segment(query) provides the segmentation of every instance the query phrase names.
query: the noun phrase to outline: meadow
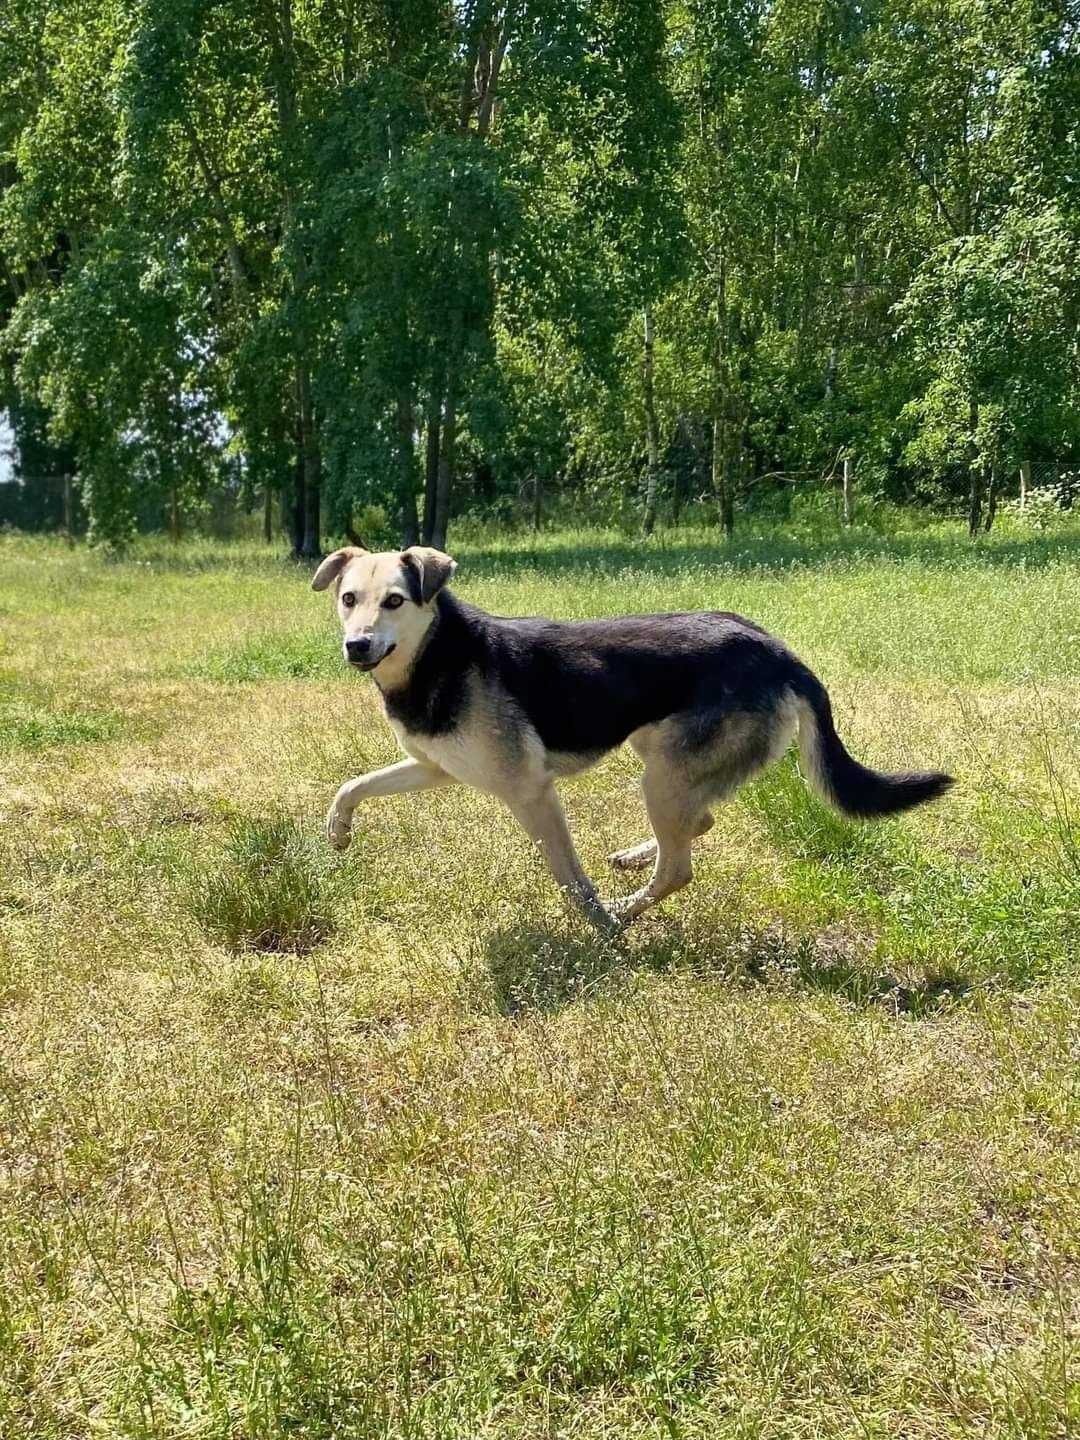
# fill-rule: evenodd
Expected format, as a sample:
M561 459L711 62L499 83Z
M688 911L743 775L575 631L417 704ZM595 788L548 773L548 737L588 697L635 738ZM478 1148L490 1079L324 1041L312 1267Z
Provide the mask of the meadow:
M0 536L0 1436L483 1440L1036 1437L1059 1440L1080 1430L1080 530L966 540L932 526L888 539L870 532L718 542L713 531L662 532L646 545L601 532L498 539L477 533L455 546L460 594L500 613L570 616L688 608L738 609L788 639L830 687L839 731L858 758L883 767L941 766L960 782L941 804L874 826L843 823L807 793L793 755L727 807L696 851L696 883L613 940L567 913L525 838L493 800L454 788L368 803L346 856L324 847L322 816L340 781L397 756L372 683L343 669L332 607L299 570L257 545L142 541L121 564L50 540ZM585 866L611 895L636 883L604 872L607 853L646 837L634 757L621 753L562 788Z

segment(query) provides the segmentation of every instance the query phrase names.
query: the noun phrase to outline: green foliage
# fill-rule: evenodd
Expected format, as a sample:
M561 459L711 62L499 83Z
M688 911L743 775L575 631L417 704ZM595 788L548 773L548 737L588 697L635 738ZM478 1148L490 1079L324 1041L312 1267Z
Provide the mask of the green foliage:
M1003 518L1014 526L1021 534L1066 532L1072 527L1072 499L1080 479L1075 473L1056 483L1038 487L1028 491L1025 497L1005 502Z
M1032 216L1010 209L993 233L950 241L933 254L913 282L898 312L911 337L914 355L931 378L924 394L909 403L908 412L919 428L908 451L938 467L968 458L1013 467L1043 450L1066 454L1074 437L1074 350L1079 313L1070 297L1070 279L1080 257L1080 235L1072 233L1057 208L1047 207Z
M466 6L326 0L279 5L15 0L0 19L0 403L15 421L18 472L30 486L76 470L93 538L117 550L154 517L179 523L221 505L255 507L307 557L370 505L389 515L395 538L444 537L450 512L541 519L560 504L632 527L646 484L646 431L656 433L651 481L671 522L699 501L729 530L737 509L769 506L782 486L835 490L844 460L854 464L860 504L887 497L955 504L972 474L1004 485L1021 461L1077 458L1080 213L1074 187L1080 56L1067 5L915 0L809 5L653 0L486 0ZM647 394L640 332L646 306L657 335ZM56 520L45 499L18 512Z

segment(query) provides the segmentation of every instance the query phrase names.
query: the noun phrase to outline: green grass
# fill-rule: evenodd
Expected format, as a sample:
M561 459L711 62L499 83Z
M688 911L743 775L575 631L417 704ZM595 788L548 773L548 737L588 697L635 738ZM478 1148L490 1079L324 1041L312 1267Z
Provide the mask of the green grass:
M108 739L120 732L125 722L122 716L101 703L88 705L77 697L57 700L46 687L11 671L0 671L0 752L19 750L36 750L57 746L68 746Z
M222 854L213 854L208 864L197 861L183 883L193 921L203 926L210 938L238 951L249 949L307 954L334 931L337 906L347 879L346 871L317 837L290 822L241 820L231 825Z
M829 685L842 735L870 763L949 768L960 784L940 805L873 827L842 822L807 793L792 756L726 808L697 851L695 884L611 942L568 915L514 822L488 798L455 790L370 802L344 857L323 848L322 815L340 781L396 755L370 683L342 670L330 607L295 568L255 546L143 541L122 565L46 540L0 536L0 1437L356 1440L892 1437L1061 1439L1080 1430L1080 533L1002 534L969 546L948 529L925 525L899 533L760 535L725 549L711 532L662 533L649 545L602 532L502 538L469 531L456 549L460 593L500 612L580 615L701 606L742 610L789 639ZM564 789L584 863L610 894L633 882L603 875L605 854L646 834L632 757L620 754Z

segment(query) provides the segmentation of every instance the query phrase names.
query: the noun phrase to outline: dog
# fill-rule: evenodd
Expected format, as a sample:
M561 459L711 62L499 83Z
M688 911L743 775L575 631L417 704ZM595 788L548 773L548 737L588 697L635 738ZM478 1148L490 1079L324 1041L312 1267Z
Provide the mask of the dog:
M459 599L447 586L458 566L449 555L423 545L379 554L354 546L337 550L320 563L311 584L319 592L334 584L346 662L375 679L389 723L408 759L343 783L330 808L325 826L330 844L341 850L350 844L354 811L361 800L461 783L491 794L505 803L540 850L560 889L602 930L616 930L689 883L692 877L691 843L714 825L713 808L786 752L797 728L802 764L814 790L849 817L879 817L903 811L944 794L953 779L940 772L880 773L853 760L835 731L828 694L816 676L786 645L749 620L727 612L644 614L575 622L493 616ZM641 784L653 838L612 855L609 862L619 871L653 867L649 882L625 898L602 902L578 859L555 786L558 779L584 771L626 741L644 762Z

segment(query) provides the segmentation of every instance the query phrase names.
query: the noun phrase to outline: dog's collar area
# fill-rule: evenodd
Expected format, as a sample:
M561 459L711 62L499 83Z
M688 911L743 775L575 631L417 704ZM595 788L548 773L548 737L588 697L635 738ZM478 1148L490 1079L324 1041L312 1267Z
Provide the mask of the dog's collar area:
M411 678L421 657L429 645L439 625L440 617L437 602L439 597L437 597L433 615L421 638L416 650L407 663L407 671L404 677L394 682L390 682L390 690L395 692L407 689ZM375 676L376 683L384 695L389 692L379 683L378 676ZM391 645L391 650L397 647ZM388 649L387 654L391 653Z

